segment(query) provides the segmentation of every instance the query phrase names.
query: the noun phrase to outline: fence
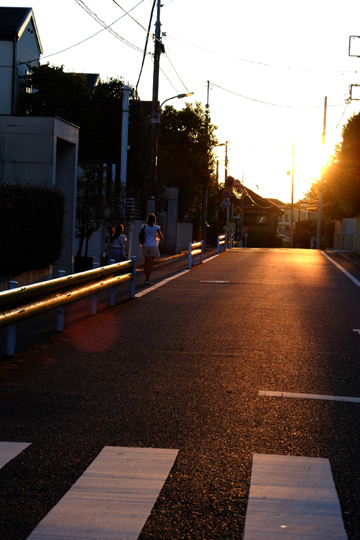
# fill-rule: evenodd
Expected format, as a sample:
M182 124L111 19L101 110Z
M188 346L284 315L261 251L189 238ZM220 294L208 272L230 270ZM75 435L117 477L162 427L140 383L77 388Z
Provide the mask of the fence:
M0 327L7 327L7 355L12 356L15 352L16 323L35 315L57 308L57 330L62 332L64 324L64 311L62 306L91 295L91 314L96 314L96 293L109 288L109 305L113 306L115 302L115 286L130 280L130 297L135 298L136 257L132 257L131 260L113 264L105 267L95 268L85 272L57 278L50 281L38 283L24 287L17 287L17 282L9 282L9 290L0 292Z
M227 239L226 235L222 235L217 237L217 253L219 254L221 250L222 247L224 251L226 251Z
M204 241L202 239L202 241L194 243L189 243L188 258L188 268L191 269L192 265L196 265L196 255L200 254L200 263L203 263Z

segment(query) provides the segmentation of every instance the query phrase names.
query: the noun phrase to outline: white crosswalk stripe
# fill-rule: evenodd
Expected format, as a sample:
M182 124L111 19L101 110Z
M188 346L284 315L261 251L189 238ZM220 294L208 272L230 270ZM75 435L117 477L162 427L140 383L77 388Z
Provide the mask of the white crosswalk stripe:
M115 540L120 538L124 540L136 540L144 525L175 461L178 451L165 449L105 447L69 491L39 524L27 539L32 540L71 540L75 539L90 540Z
M31 443L7 442L0 442L0 468L1 468L14 458L30 445Z
M329 459L317 458L254 454L253 460L249 499L245 523L244 540L276 540L284 536L290 540L320 539L333 540L346 540L347 536L343 524L340 506L332 476Z

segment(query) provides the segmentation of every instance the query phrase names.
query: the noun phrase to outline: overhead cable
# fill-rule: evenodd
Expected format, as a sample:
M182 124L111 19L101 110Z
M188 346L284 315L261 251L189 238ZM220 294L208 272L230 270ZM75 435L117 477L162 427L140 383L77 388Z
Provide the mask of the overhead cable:
M91 10L82 0L75 0L77 4L81 7L95 20L100 24L113 35L118 39L130 47L142 53L143 52L140 48L135 45L134 45L124 38L122 37L103 21L93 12Z
M226 56L226 58L234 59L239 61L263 66L278 69L290 70L310 72L315 72L344 73L357 73L357 70L322 70L306 68L301 68L290 66L277 66L273 64L269 64L264 62L251 60L237 57L231 56L227 53L221 53L217 51L210 50L200 46L189 43L182 40L173 36L168 36L172 39L180 42L192 47L197 48L210 53L222 56Z
M78 46L91 39L99 34L108 28L109 28L126 16L126 15L127 14L123 15L117 19L112 23L102 28L102 29L81 41L66 48L54 53L44 56L41 57L41 60L51 57L55 55L60 54ZM21 62L21 64L29 64L36 61L36 62L40 60L39 56L38 58L25 62ZM132 11L141 4L145 0L139 0L141 1L128 11Z
M318 109L323 107L321 106L296 106L280 104L273 103L260 100L239 94L233 91L224 88L214 83L210 83L214 86L215 86L220 89L237 96L242 98L267 105L285 108L298 109ZM340 104L328 105L328 107L332 107L343 106L343 103Z
M146 37L144 49L142 62L138 79L136 86L136 95L138 95L138 87L142 73L146 55L148 42L149 34L149 32L151 25L154 9L156 4L156 0L153 0L152 10L151 11L148 29Z

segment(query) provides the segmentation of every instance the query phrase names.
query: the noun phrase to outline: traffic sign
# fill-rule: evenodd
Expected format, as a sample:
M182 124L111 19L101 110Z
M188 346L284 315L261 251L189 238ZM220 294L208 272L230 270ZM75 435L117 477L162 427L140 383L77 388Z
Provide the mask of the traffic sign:
M231 195L230 191L226 190L223 192L223 196L225 199L229 199Z
M221 207L230 207L230 203L229 199L225 199L221 204Z
M241 183L240 180L236 179L235 179L233 183L233 187L237 189L241 187Z

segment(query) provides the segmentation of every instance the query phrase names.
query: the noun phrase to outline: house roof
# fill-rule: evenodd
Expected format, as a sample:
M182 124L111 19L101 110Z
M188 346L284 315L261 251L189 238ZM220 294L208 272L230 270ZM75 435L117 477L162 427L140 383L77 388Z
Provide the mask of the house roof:
M78 75L84 76L86 79L86 87L90 90L94 88L101 82L100 76L99 74L79 73L75 73Z
M285 208L286 207L286 203L284 203L278 199L274 198L267 198L267 200L271 202L273 204L281 208Z
M0 41L16 41L20 39L31 19L35 30L35 38L36 38L40 54L44 53L42 47L37 27L34 15L32 8L0 7Z

